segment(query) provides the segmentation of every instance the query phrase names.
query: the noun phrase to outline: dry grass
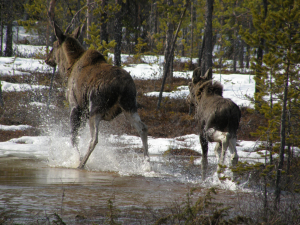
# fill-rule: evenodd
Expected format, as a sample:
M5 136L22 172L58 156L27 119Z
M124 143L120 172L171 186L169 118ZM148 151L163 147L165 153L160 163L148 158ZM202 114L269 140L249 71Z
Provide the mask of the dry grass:
M26 131L10 132L0 131L0 141L6 141L12 138L27 135L38 135L44 132L43 129L45 118L50 123L58 123L61 121L68 121L69 110L64 95L64 87L65 81L57 74L54 81L54 88L52 94L51 104L56 106L54 109L50 108L49 110L45 107L37 107L29 103L33 102L48 103L49 90L36 91L32 92L4 92L3 95L5 105L0 110L0 124L9 125L17 125L24 124L33 126L34 128ZM138 95L137 99L139 107L138 111L142 119L148 127L150 136L157 137L165 137L172 138L183 135L197 133L197 124L192 115L188 115L189 107L184 99L175 99L163 98L160 110L156 110L158 98L154 97L148 97L143 94L148 92L160 90L162 80L135 80ZM256 140L250 134L266 121L258 113L249 112L246 108L242 108L242 117L239 131L238 132L238 139L247 140ZM19 83L36 84L49 86L50 82L51 74L34 73L30 76L7 76L1 77L1 80L13 83ZM108 123L105 127L111 132L117 134L125 134L137 135L136 131L126 120L124 116L120 115L114 120ZM169 91L176 90L178 86L187 85L189 80L182 78L175 78L167 81L164 90Z

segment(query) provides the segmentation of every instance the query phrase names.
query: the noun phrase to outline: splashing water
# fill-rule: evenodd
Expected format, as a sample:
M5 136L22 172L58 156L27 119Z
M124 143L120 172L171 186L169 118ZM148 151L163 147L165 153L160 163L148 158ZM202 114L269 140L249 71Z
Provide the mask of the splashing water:
M149 137L150 160L144 158L143 154L135 152L142 147L142 143L139 137L126 135L118 136L105 131L105 129L100 129L98 144L88 160L85 167L85 171L91 171L114 172L122 176L133 176L154 177L163 181L167 181L203 185L207 187L215 186L224 189L236 190L241 187L228 179L220 181L216 172L217 162L213 152L214 145L209 145L209 152L213 153L209 156L209 162L208 175L206 180L202 182L201 171L201 158L196 158L192 160L188 157L166 155L162 154L170 147L191 146L199 147L196 136L191 135L184 137L170 140L164 139L157 139ZM83 157L87 150L90 138L88 125L80 131L79 146L80 153L71 145L70 136L65 123L55 125L52 123L48 128L45 136L35 137L24 137L13 140L8 144L6 144L7 151L3 152L8 156L25 157L33 157L47 161L48 166L53 168L77 168L80 162L80 157ZM226 171L224 177L232 177L231 171ZM231 154L227 153L225 161L227 165Z
M98 137L98 143L88 160L86 164L85 169L92 171L109 171L118 172L121 176L138 175L143 175L148 174L149 176L153 175L151 168L150 162L140 155L131 150L125 153L119 153L121 148L118 144L110 142L111 138L106 134L100 133ZM84 156L88 147L90 137L88 128L86 126L81 133L79 140L79 145L80 155L76 148L72 147L69 137L61 137L61 134L55 132L51 132L49 146L49 166L54 167L58 167L77 168L80 162L80 157Z

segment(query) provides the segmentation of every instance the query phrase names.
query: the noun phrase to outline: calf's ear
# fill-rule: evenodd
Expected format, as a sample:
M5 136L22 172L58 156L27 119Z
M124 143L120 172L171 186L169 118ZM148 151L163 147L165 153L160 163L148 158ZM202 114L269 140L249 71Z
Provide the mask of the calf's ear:
M207 80L208 80L209 75L212 71L212 68L210 67L205 74L203 78Z
M54 28L55 34L59 42L59 44L62 44L66 37L61 30L58 25L54 22Z
M194 69L192 77L192 82L195 84L199 82L200 81L201 73L201 67L196 67L198 68Z

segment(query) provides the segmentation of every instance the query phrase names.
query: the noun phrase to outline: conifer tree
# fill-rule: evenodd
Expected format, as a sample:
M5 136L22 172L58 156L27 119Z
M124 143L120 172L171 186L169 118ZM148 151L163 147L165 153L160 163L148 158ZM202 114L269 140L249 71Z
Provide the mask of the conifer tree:
M299 113L300 109L298 104L300 91L296 86L299 85L299 69L297 65L300 61L300 45L299 47L300 37L298 31L300 20L300 0L283 0L279 1L273 0L269 0L269 6L268 13L265 20L261 20L259 15L253 9L253 24L257 33L251 33L240 30L246 42L253 46L257 46L262 38L265 40L264 48L268 50L264 55L261 63L255 59L251 67L260 75L256 81L258 86L261 91L256 94L255 102L259 101L260 107L260 112L263 113L268 120L268 126L256 132L267 141L280 140L278 148L279 158L278 166L276 175L275 208L277 208L280 201L280 195L283 184L281 183L282 173L284 169L284 161L285 147L287 142L299 145L298 141L299 137L299 128L291 129L287 129L287 124L291 128L291 123L299 118ZM289 116L286 115L289 111Z
M20 20L18 21L20 25L24 26L27 32L36 32L42 40L41 39L42 44L46 43L49 47L54 40L50 40L49 36L53 36L52 26L49 23L48 14L49 0L36 0L34 1L29 1L24 5L24 9L29 17L24 20ZM67 1L56 1L54 10L55 14L55 20L64 31L68 26L80 6L78 3L78 0L71 0ZM84 19L83 13L78 20L82 22ZM85 0L81 0L81 5L85 5Z
M13 21L21 17L23 13L24 9L23 11L22 5L24 2L24 0L15 1L3 0L1 1L0 2L0 26L1 32L0 30L1 35L0 40L1 38L0 49L0 55L11 56L13 55ZM4 30L4 26L6 26L6 41L5 50L2 45L3 44ZM18 42L18 38L17 36L17 40Z
M218 19L214 24L214 29L218 29L217 30L219 36L218 39L219 51L217 52L217 56L219 59L219 65L221 66L223 56L228 59L232 59L233 63L232 66L234 71L237 71L237 67L238 55L240 63L239 65L241 69L243 66L244 50L243 41L238 33L239 29L239 26L243 26L245 30L252 21L251 13L250 9L251 5L255 5L260 0L244 1L234 1L226 0L222 1L218 0L215 0L214 8L215 12L214 14L216 15Z

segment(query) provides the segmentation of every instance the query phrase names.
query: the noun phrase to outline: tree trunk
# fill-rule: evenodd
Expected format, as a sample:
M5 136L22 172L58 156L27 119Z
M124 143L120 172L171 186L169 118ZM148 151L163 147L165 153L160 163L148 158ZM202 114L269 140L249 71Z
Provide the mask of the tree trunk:
M192 64L193 50L193 2L191 2L191 47L190 56L191 66Z
M205 31L204 34L202 38L202 43L200 48L199 49L199 56L198 63L198 67L201 67L202 63L203 53L205 46Z
M150 43L150 52L153 52L154 42L153 38L152 37L155 32L156 16L156 5L153 1L151 4L150 21L149 20L150 28L150 36L151 34Z
M1 31L0 29L1 34L0 41L0 56L4 55L3 54L3 26L4 28L2 19L1 17L1 23L0 27Z
M107 24L107 14L105 10L104 11L106 4L107 6L107 0L102 0L101 3L101 7L103 11L103 14L102 12L100 21L101 25L101 29L100 34L101 41L106 41L104 42L108 43L108 39Z
M233 41L233 71L236 72L237 57L238 46L237 43L237 39L236 37ZM235 32L233 33L236 33L236 29Z
M121 66L121 52L122 34L122 25L121 21L122 13L122 9L121 7L120 11L116 12L115 17L115 33L114 38L116 42L116 45L114 51L114 62L115 66ZM122 0L116 0L116 4L121 5L122 5Z
M212 51L213 45L212 41L213 37L212 30L212 22L213 6L214 0L207 0L206 3L206 21L204 39L205 41L204 45L205 44L203 59L204 59L201 63L201 74L203 74L204 75L209 68L212 68ZM208 75L208 79L212 79L212 73L211 71Z
M92 9L91 2L94 0L87 0L87 4L88 6L86 15L87 19L87 39L91 39L91 37L89 33L90 26L92 25Z
M240 40L239 55L239 63L240 69L243 69L244 67L244 42L241 38Z
M174 26L171 20L171 18L169 14L168 15L168 20L167 25L168 29L166 35L165 49L164 56L165 59L164 64L165 67L166 63L166 59L169 57L171 57L170 66L169 64L170 68L168 70L167 78L172 79L173 77L173 60L174 54L175 53L171 52L171 47L173 38ZM173 0L167 0L168 7L170 7L174 5L174 4Z
M260 66L261 64L262 66L263 53L263 49L265 42L266 41L262 38L261 37L260 42L257 52L257 60ZM266 18L267 14L268 6L268 2L267 0L263 0L264 12L264 19ZM256 75L256 79L260 80L261 78L260 71L257 71ZM259 93L259 88L256 82L255 87L255 93ZM256 109L260 106L256 104L258 103L254 104L256 105L255 107Z
M250 46L247 44L246 43L247 48L246 52L247 50L246 57L246 68L249 69L250 67ZM249 22L249 32L252 33L252 22Z
M75 27L77 27L81 25L80 18L80 12L79 12L77 18L78 18L75 23ZM77 11L79 11L80 11L81 7L81 5L80 0L77 0Z
M246 53L246 68L249 69L250 65L250 47L247 43L246 46L247 51L246 49L247 52Z
M185 5L184 11L182 12L181 17L179 23L177 27L177 29L172 41L170 52L172 54L168 54L168 56L165 60L164 70L163 75L163 79L161 89L159 95L157 107L157 110L160 109L160 106L162 98L162 93L164 89L164 85L167 77L168 71L170 66L171 56L172 55L174 51L174 47L177 39L178 33L182 23L189 1L187 1Z
M46 50L48 55L49 50L50 42L54 42L55 38L52 38L52 40L50 40L51 33L50 29L51 29L55 20L55 8L56 0L51 0L49 4L48 13L47 11L48 15L48 21L46 31ZM52 26L49 25L51 24Z
M7 57L11 57L13 54L13 47L12 49L13 39L12 24L12 20L11 18L8 22L6 28L7 26L6 35L6 44L5 51L4 55Z
M233 71L236 72L237 58L237 57L239 50L238 41L237 32L237 28L234 28L234 32L233 47ZM235 21L235 26L237 26L237 19L234 11ZM235 6L237 7L237 1Z
M280 201L281 188L280 185L281 176L281 172L283 168L284 159L285 143L285 130L287 102L288 89L289 81L289 62L288 65L286 73L286 77L284 85L284 91L282 107L281 121L280 140L280 145L279 162L277 171L276 175L275 192L275 209L279 209L278 208Z
M290 175L291 160L292 160L291 148L292 144L290 140L291 130L291 106L292 108L291 104L292 104L290 99L289 98L288 105L288 122L287 133L288 137L287 150L287 175ZM287 180L286 185L288 188L291 181L290 176L287 176Z
M272 71L270 74L270 91L271 89L270 94L270 109L272 110L271 114L273 111L273 86L272 75ZM269 151L269 155L270 153L269 160L270 161L269 164L272 165L273 163L273 154L272 156L273 150L273 140L269 140L269 147L268 145Z
M3 107L4 105L3 97L2 92L2 88L1 79L0 81L0 107Z
M134 41L136 46L138 43L138 39L140 36L141 23L140 19L141 21L140 14L140 3L137 1L135 5L135 34Z
M0 30L1 28L0 33L1 31L0 42L1 40L0 45L0 56L4 55L3 54L3 27L4 29L3 24L3 2L0 2L0 17L1 25Z

